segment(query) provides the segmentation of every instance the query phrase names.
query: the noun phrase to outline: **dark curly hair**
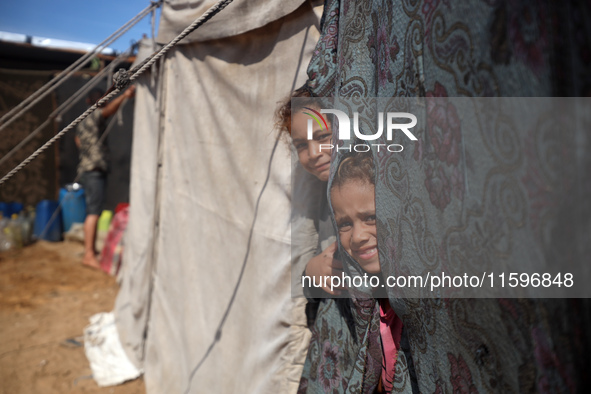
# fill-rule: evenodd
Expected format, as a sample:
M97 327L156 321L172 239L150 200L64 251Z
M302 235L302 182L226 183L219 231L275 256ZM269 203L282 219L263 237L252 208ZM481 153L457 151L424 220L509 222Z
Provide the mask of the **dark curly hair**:
M312 96L306 84L294 91L291 95L281 102L281 104L276 111L275 116L276 121L275 124L281 133L285 133L291 135L292 112L298 112L305 107L313 107L320 108L321 104L320 100ZM299 98L293 104L292 103L291 98Z
M372 152L360 152L348 155L340 162L332 182L331 188L344 186L343 185L348 181L356 179L371 184L375 186L375 170Z

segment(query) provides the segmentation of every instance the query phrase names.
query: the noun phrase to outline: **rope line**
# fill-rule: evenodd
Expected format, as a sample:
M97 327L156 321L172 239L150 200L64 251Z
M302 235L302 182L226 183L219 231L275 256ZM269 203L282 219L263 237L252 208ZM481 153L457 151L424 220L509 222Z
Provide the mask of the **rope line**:
M73 121L17 166L3 177L0 181L0 186L42 153L66 133L80 123L96 109L104 105L109 101L128 85L137 78L174 46L189 34L205 23L231 3L234 0L220 0L205 12L202 16L198 18L182 32L161 49L153 54L139 65L132 69L131 72L121 69L114 75L115 83L111 91L104 96L96 103L90 107L81 115Z
M94 111L98 107L97 103L106 102L115 96L120 91L116 90L102 98L101 100L90 107L81 115L72 122L53 137L21 163L16 167L4 176L0 181L0 185L1 185L42 153L66 133L75 127Z
M24 106L39 95L43 93L59 80L67 76L71 75L70 71L74 72L79 70L79 65L83 64L93 55L99 50L109 45L137 23L153 10L156 4L154 2L146 8L100 43L91 51L87 53L55 77L34 93L14 108L0 118L0 123L3 123L5 119ZM8 123L4 123L0 127L1 131Z
M129 72L133 74L124 86L126 86L134 80L156 61L188 35L198 28L234 1L235 0L220 0L205 12L202 16L197 19L175 38L172 40L165 46L157 52L154 53Z
M73 95L71 96L55 110L49 115L47 120L45 121L26 137L10 151L0 159L0 167L19 150L29 142L53 120L69 110L73 105L77 103L80 98L84 96L103 78L105 74L113 69L133 52L134 44L132 47L112 61L108 66L104 68L91 79Z
M152 3L133 18L104 40L72 64L35 92L5 114L0 119L0 132L4 129L18 118L24 113L63 83L69 77L75 72L81 69L92 56L119 38L151 12L155 7L159 6L161 2L156 3Z

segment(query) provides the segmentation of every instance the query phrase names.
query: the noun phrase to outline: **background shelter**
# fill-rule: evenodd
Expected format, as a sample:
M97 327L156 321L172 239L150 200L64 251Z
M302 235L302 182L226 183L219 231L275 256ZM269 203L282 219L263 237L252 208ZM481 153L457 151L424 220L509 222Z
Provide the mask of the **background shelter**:
M35 92L56 75L83 56L84 52L79 50L43 47L30 43L30 38L25 42L0 41L0 115L4 114ZM75 130L71 130L53 146L24 168L0 188L0 201L16 201L28 205L34 205L44 199L57 200L58 189L75 180L79 153L74 141ZM115 60L114 56L99 54L84 65L82 70L75 73L61 84L57 89L39 102L1 132L0 157L4 156L44 122L49 115L73 95L101 70ZM129 201L129 173L133 116L133 102L123 106L118 115L111 118L114 122L107 140L111 155L111 171L108 177L105 209L114 210L117 203ZM84 96L60 116L51 121L29 142L0 166L0 175L5 175L64 127L88 108ZM95 85L105 91L111 86L105 77ZM133 62L133 57L123 58L120 67L127 67Z
M5 202L16 201L27 205L34 204L43 199L55 199L57 195L57 166L55 149L49 149L6 183L0 190L0 200ZM5 113L33 93L52 77L53 72L40 70L29 70L1 69L0 74L0 83L2 94L0 98L1 112ZM2 132L0 148L0 156L3 157L43 122L55 108L51 96L48 96L39 103L33 111L29 111ZM3 176L11 170L41 145L55 134L53 125L49 125L33 139L30 143L0 166L0 172Z
M291 156L287 143L277 140L272 117L277 104L305 81L305 71L318 36L318 17L309 1L286 2L236 1L169 52L162 61L137 83L131 175L130 215L121 284L115 310L120 340L132 362L145 370L145 380L148 393L217 392L289 393L297 388L309 337L305 327L304 300L290 298L290 236ZM158 41L165 44L215 2L211 1L171 1L164 3Z

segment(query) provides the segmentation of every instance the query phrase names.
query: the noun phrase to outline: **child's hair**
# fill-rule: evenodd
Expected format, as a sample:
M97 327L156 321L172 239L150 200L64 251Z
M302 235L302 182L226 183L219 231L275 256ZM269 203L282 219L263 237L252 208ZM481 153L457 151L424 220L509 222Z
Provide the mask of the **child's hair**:
M305 107L316 107L320 108L320 104L319 99L312 96L307 86L305 85L295 90L288 98L286 98L280 105L275 114L276 122L276 126L282 134L284 133L291 135L292 112L298 112ZM293 98L299 98L292 104L291 98Z
M347 181L354 180L359 180L375 186L375 172L372 152L361 152L351 154L346 157L340 162L332 182L331 188L343 186Z

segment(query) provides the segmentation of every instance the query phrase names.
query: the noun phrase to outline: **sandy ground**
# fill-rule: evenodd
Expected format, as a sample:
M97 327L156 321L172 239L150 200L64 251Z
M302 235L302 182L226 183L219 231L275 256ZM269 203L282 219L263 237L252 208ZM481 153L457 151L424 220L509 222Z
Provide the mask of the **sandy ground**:
M82 347L65 347L62 342L69 338L81 336L90 316L96 313L112 311L118 288L115 279L99 271L84 267L80 264L83 248L81 244L73 242L50 243L44 241L16 251L0 252L0 394L31 393L106 393L135 394L146 393L142 378L114 387L100 388L92 378L92 373Z

